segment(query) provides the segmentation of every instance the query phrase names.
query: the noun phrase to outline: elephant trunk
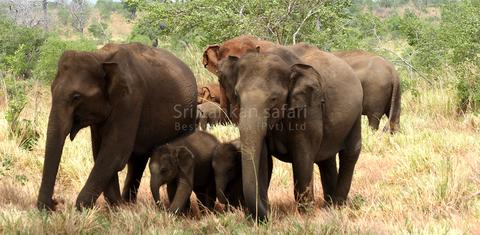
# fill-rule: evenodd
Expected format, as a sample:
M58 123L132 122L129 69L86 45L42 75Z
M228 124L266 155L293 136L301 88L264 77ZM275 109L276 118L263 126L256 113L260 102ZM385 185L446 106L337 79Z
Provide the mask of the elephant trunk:
M261 153L267 128L267 121L266 117L263 113L265 109L260 104L256 107L242 107L240 111L240 121L239 125L241 144L242 168L243 191L245 199L246 206L255 218L262 219L260 220L266 219L268 209L266 198L266 193L268 186L264 184L268 181L265 176L266 172L262 172L263 168L260 164L262 162L261 157Z
M160 195L159 190L162 184L162 183L159 177L152 174L150 182L150 187L153 198L156 205L160 205Z
M228 199L226 195L227 181L224 179L217 179L215 180L216 186L216 194L218 199L220 203L225 204L229 204Z
M45 156L42 179L37 202L37 208L42 209L55 210L54 202L52 198L57 174L65 140L65 139L72 127L73 118L69 111L61 112L59 108L52 107L49 117L47 133Z

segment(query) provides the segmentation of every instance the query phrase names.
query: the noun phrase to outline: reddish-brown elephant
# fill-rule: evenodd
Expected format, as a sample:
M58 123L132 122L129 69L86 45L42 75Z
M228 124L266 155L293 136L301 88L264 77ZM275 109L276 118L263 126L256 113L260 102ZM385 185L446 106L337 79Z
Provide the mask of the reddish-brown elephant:
M197 104L201 104L205 102L210 101L218 103L220 103L221 97L222 95L220 89L220 85L217 83L212 83L207 85L203 86L198 89L198 95Z

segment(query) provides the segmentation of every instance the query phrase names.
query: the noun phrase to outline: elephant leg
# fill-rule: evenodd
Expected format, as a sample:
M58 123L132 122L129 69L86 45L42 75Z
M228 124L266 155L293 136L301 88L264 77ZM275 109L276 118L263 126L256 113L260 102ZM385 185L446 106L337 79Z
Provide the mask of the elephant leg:
M267 156L268 166L268 186L270 183L273 170L273 159L272 154L271 156L268 152ZM266 146L265 147L266 149Z
M170 204L173 200L175 195L175 193L177 189L177 182L175 181L173 181L167 184L167 194L169 202Z
M379 128L380 120L383 114L381 113L369 113L371 114L367 114L368 122L369 122L369 126L374 130L378 130Z
M354 171L355 166L360 154L361 150L361 123L359 118L353 128L346 140L345 145L345 149L339 152L339 158L340 162L339 171L337 182L334 192L333 203L337 205L342 204L346 201L350 188Z
M103 192L106 201L111 205L115 205L119 204L122 200L122 198L120 194L120 189L118 177L118 174L114 174L114 176L111 180L107 185ZM91 139L94 162L97 158L101 143L101 137L99 129L97 126L91 126Z
M141 156L132 154L128 163L128 170L122 195L123 200L127 202L131 202L135 203L136 201L139 186L140 186L142 176L148 161L148 156Z
M173 181L167 184L167 194L169 202L169 209L170 207L174 201L177 190L177 188L178 184L176 180ZM190 209L190 201L189 199L185 201L184 208L179 213L183 214L187 214Z
M117 205L121 202L123 201L122 197L120 193L120 189L119 182L118 173L115 173L111 180L104 191L105 200L111 205Z
M215 203L215 197L216 199L215 192L215 187L209 186L205 189L206 190L197 193L196 191L196 196L198 200L203 206L210 210L213 210Z
M320 172L323 191L324 199L327 204L331 204L334 195L334 191L337 183L338 175L336 163L336 157L335 155L327 159L317 163Z
M305 151L305 148L299 146L294 152L292 157L293 161L292 168L293 166L294 186L294 190L295 202L299 203L300 209L304 210L308 204L312 204L314 200L312 179L313 171L313 163L311 155Z

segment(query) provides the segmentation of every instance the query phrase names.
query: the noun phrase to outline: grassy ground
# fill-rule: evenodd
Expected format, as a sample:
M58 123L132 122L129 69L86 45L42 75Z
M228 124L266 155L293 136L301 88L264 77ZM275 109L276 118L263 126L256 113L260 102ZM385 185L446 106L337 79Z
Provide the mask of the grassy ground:
M41 133L39 142L31 152L18 148L18 142L8 137L8 125L5 116L8 103L4 102L5 87L0 84L0 233L111 233L226 233L245 234L253 232L264 234L277 233L305 233L326 234L349 233L372 234L399 234L410 233L433 234L480 234L480 228L480 157L480 117L469 114L460 117L455 114L455 93L449 85L431 86L418 81L415 93L410 90L403 93L401 132L393 136L369 130L363 119L363 149L356 168L348 205L338 209L322 208L322 192L318 170L314 174L316 206L305 214L298 214L293 198L292 173L290 165L275 160L273 177L269 192L271 207L270 221L264 225L257 226L245 219L242 211L222 213L216 212L201 216L196 209L188 218L175 217L155 208L148 188L149 172L145 172L137 204L115 208L108 208L102 197L97 201L98 208L81 212L74 210L74 202L92 167L91 147L88 129L82 130L73 143L67 140L55 189L55 197L65 201L58 212L42 213L36 209L35 204L41 177L46 129L50 102L49 87L34 83L28 90L29 104L22 113L22 117L35 121ZM213 79L200 64L199 51L187 48L179 54L192 68L202 84ZM218 126L209 130L224 141L238 137L238 130L232 126ZM126 174L123 170L121 178Z

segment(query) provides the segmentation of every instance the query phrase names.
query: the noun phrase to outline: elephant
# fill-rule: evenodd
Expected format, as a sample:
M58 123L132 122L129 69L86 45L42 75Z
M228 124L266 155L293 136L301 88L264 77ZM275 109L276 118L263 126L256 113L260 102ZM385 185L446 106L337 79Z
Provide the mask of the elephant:
M52 198L56 179L65 140L68 134L72 141L80 130L86 127L90 127L94 164L86 182L76 200L76 209L92 208L102 191L108 203L115 205L122 202L135 202L140 181L150 155L155 147L179 136L192 133L195 129L197 87L195 77L189 68L175 56L166 50L153 48L136 43L130 44L108 44L99 50L91 52L67 51L62 54L58 63L58 71L51 85L52 103L48 123L43 173L37 203L39 209L55 210L57 202ZM120 190L117 172L123 169L128 163L128 170L122 194Z
M329 204L340 205L346 201L350 188L355 166L361 150L361 119L363 94L361 84L348 64L334 55L313 48L299 57L286 48L275 48L261 52L249 52L242 57L228 56L219 62L219 82L225 89L228 100L235 100L240 106L240 118L239 125L241 145L243 190L246 206L251 216L260 220L266 220L268 215L268 190L271 171L270 156L274 156L282 161L292 163L294 182L294 193L296 201L303 205L313 202L312 178L314 162L318 165L325 199ZM339 152L339 169L337 173L336 156Z
M201 87L198 90L198 97L197 104L200 104L209 101L220 103L221 97L220 88L219 84L212 83Z
M202 59L202 63L207 70L218 76L218 64L220 60L230 55L240 57L249 51L255 50L258 45L262 51L272 48L278 47L278 45L269 41L259 39L259 38L249 35L242 35L237 37L230 39L220 44L209 45L204 51ZM238 106L230 101L226 98L224 88L220 86L220 90L221 96L220 105L222 109L227 111L227 113L232 121L237 124L238 122L238 115L239 113Z
M355 51L333 52L333 54L344 60L350 65L361 82L364 91L363 110L363 115L367 116L370 125L374 131L378 129L380 119L384 114L389 117L389 127L385 127L384 130L389 129L392 134L399 129L401 93L398 73L392 64L383 58L360 50ZM230 55L240 57L259 46L264 51L273 48L278 48L282 46L250 36L242 36L227 40L224 44L208 46L203 55L202 62L207 69L218 76L218 61ZM221 107L226 110L231 120L237 125L239 112L238 106L226 98L221 102ZM300 43L285 47L300 57L314 46L308 44Z
M374 130L378 130L380 120L384 114L389 118L389 124L385 126L384 131L388 130L393 133L399 130L400 126L401 100L400 77L393 64L381 57L361 50L352 51L334 52L332 53L347 62L351 66L362 85L364 94L363 101L363 114L368 117L369 126Z
M237 208L242 207L245 203L243 193L241 157L240 147L241 145L240 139L236 139L230 142L220 144L214 149L212 161L212 166L215 174L216 192L217 197L220 203L230 205Z
M167 192L170 203L168 210L173 213L180 213L189 208L189 200L192 190L200 202L208 209L213 209L216 197L214 175L212 164L213 149L220 144L216 137L204 131L195 131L194 133L174 140L155 149L151 157L149 165L151 176L150 186L152 194L156 204L159 205L160 201L159 189L162 185L167 184Z
M197 127L199 126L204 130L206 130L208 124L212 125L217 124L224 124L226 121L226 116L223 110L221 109L219 104L214 102L208 101L197 106Z

